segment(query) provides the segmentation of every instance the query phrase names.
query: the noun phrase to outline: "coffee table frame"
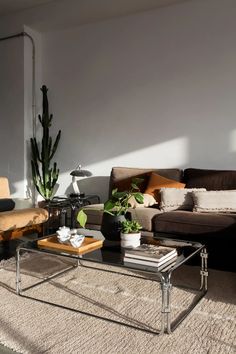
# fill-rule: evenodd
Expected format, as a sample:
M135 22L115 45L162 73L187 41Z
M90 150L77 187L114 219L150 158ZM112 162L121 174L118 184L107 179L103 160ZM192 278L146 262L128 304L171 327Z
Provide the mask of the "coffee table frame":
M168 334L172 333L200 301L207 292L208 284L208 273L207 264L208 254L205 245L201 245L196 250L187 257L182 262L171 268L171 271L161 272L156 272L144 270L139 271L146 273L156 274L160 281L161 285L162 296L161 313L162 313L161 320L161 328L160 332L155 332L153 333L159 334L168 333ZM115 264L107 262L103 262L89 259L83 259L83 255L78 255L62 253L43 248L35 249L28 246L32 241L19 245L16 251L16 292L18 295L28 297L28 296L23 295L24 292L56 277L78 266L79 265L84 266L83 261L99 264L111 265L113 267L117 267L120 269L125 269L134 271L136 269L123 265ZM185 264L187 260L197 255L200 255L201 262L200 269L200 285L199 289L193 289L198 291L198 296L193 301L186 311L175 321L171 322L171 296L172 284L171 282L172 272L180 266ZM70 258L79 260L73 265L66 268L47 277L32 285L22 289L21 284L21 252L25 252L23 251L35 253L45 253L50 255ZM77 311L67 307L42 300L43 302L71 310ZM153 332L145 329L143 329L122 323L122 324L149 332ZM105 318L103 318L110 321L119 323L119 322ZM181 288L194 290L191 288L183 287ZM107 270L95 268L98 270L107 271ZM120 272L115 272L120 274Z

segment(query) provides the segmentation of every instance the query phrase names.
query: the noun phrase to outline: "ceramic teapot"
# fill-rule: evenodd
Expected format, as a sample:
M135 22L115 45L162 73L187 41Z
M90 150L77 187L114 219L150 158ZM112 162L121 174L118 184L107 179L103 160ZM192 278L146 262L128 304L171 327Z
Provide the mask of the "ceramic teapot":
M58 227L60 228L56 231L58 240L60 240L58 241L62 243L68 241L69 241L69 240L71 236L70 232L70 228L65 226L61 226L63 227Z

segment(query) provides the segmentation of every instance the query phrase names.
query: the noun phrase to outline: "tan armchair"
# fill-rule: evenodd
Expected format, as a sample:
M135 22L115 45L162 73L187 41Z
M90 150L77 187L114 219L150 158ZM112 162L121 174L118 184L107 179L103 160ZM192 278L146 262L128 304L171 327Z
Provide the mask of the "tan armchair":
M15 209L8 211L0 211L0 240L8 240L21 237L25 235L36 233L39 235L43 235L43 223L47 221L48 217L48 213L45 209L39 208L27 208L23 209ZM0 177L0 199L11 198L10 193L8 179L5 177Z

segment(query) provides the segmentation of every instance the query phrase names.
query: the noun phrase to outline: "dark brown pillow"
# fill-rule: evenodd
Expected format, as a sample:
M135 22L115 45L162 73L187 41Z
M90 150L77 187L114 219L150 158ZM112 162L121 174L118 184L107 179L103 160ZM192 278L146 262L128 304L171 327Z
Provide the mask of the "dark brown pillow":
M15 202L12 199L8 198L1 198L0 201L0 212L13 210L15 206Z

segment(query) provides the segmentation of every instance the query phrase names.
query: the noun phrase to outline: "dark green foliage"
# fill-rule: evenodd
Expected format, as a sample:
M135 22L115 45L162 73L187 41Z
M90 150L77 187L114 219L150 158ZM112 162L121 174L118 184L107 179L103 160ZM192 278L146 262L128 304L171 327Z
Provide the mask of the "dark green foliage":
M49 134L49 130L53 117L52 113L49 116L49 111L47 93L48 89L44 84L41 89L43 96L43 111L42 116L40 115L38 116L40 124L42 125L43 130L41 146L41 152L40 149L40 145L37 141L35 137L31 139L31 154L32 158L31 161L32 173L34 184L39 194L46 200L50 200L53 194L53 191L58 178L59 172L56 161L51 168L51 161L57 149L61 134L61 129L58 133L54 143L52 142L52 138Z
M121 222L121 229L122 233L129 234L136 233L140 232L140 231L142 228L141 224L138 221L134 220L126 220Z
M111 198L104 203L104 212L113 216L124 215L125 215L127 211L130 206L129 201L131 197L134 197L137 202L142 204L144 199L143 195L139 190L139 184L141 184L143 180L144 179L138 178L133 178L131 184L130 189L125 191L120 192L116 189L118 188L112 190L112 194ZM78 214L77 216L77 220L82 227L85 227L85 225L87 221L87 216L83 209L81 209ZM136 226L138 225L136 224L132 224Z
M131 197L134 197L137 202L139 203L143 203L143 195L139 190L139 186L138 186L143 180L139 178L134 178L131 184L130 189L125 191L120 192L116 189L118 188L112 190L112 195L110 199L104 204L104 212L105 212L112 215L125 215L125 214L130 206L129 201Z

